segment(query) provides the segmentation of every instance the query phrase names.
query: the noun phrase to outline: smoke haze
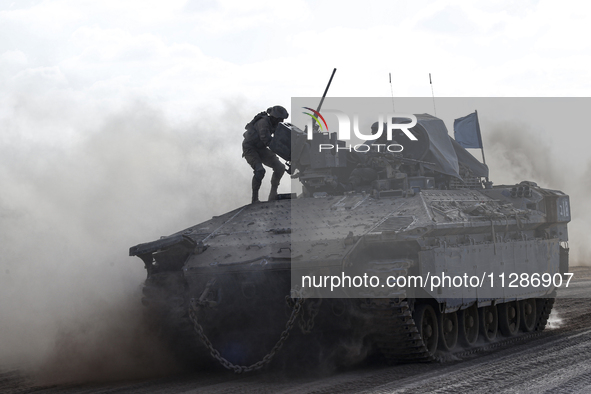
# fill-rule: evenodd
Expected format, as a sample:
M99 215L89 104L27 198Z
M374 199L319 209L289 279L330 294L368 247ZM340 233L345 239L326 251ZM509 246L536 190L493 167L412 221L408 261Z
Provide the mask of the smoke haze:
M9 114L0 119L3 136L0 146L0 246L0 366L28 366L42 383L69 381L92 381L137 378L167 373L175 370L171 357L153 335L142 324L140 295L145 273L141 260L127 256L129 247L167 235L249 202L251 172L241 155L240 141L244 123L262 109L247 106L241 101L228 101L223 111L195 110L193 121L173 122L155 106L138 100L118 110L103 111L87 105L76 106L72 99L50 103L45 99L15 100ZM585 172L573 168L525 124L491 123L483 135L492 180L499 185L531 180L542 186L562 190L571 196L573 222L570 226L571 265L587 264L590 214L584 211L591 189L587 180L591 178L591 162ZM262 197L268 190L268 174L263 184ZM285 177L280 191L286 191L290 183Z
M570 196L572 220L569 224L570 266L591 265L588 257L591 252L589 234L591 234L591 212L585 209L591 198L591 185L588 180L591 179L591 161L587 165L586 171L582 171L579 165L574 160L562 157L553 149L553 145L541 138L526 124L514 122L510 123L498 123L490 126L489 133L483 135L491 178L497 184L513 184L526 180L535 182L542 187L562 191Z
M248 202L250 197L250 170L241 155L240 144L242 128L234 129L233 125L241 125L258 110L229 103L225 112L200 116L198 122L173 127L158 110L145 103L137 102L124 109L101 118L97 116L67 144L33 141L26 137L29 125L22 123L23 117L4 122L13 132L0 145L0 242L2 249L0 266L0 365L26 365L36 371L43 380L94 380L128 378L167 371L170 359L158 346L142 325L140 295L145 273L141 259L128 257L128 247L172 233ZM26 115L34 120L34 114L27 110Z

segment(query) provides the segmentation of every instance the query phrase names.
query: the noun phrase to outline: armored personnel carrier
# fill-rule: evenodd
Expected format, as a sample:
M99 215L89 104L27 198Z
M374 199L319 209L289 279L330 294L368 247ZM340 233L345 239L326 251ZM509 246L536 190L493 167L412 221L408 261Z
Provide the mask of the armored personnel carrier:
M187 354L210 354L228 368L240 373L265 366L292 336L316 335L315 340L334 346L353 337L389 361L434 361L458 351L479 346L500 337L511 337L544 329L553 306L556 287L560 287L568 269L567 224L570 220L569 197L560 191L545 189L528 180L516 185L491 185L487 168L449 136L443 120L422 113L411 131L418 140L404 145L403 152L357 152L329 133L313 133L312 138L295 126L284 122L277 127L271 148L292 165L292 178L300 181L302 193L282 195L275 201L246 205L161 239L132 247L129 255L141 257L147 271L143 302L176 349ZM338 146L344 149L320 150L320 144ZM394 135L398 143L406 136Z

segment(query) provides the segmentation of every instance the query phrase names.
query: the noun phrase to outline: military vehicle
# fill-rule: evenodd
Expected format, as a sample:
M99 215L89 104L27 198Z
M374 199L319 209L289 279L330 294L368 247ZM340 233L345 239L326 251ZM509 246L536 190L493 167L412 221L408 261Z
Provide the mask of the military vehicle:
M399 153L319 150L319 144L346 145L333 134L314 132L310 141L306 132L286 122L278 126L271 148L291 164L294 179L298 179L302 188L300 195L280 195L278 200L246 205L161 239L132 247L129 255L141 257L147 271L143 302L177 351L187 354L210 354L228 368L240 373L257 369L270 362L292 333L305 343L306 333L318 343L332 346L357 340L389 361L434 361L464 349L477 347L500 338L543 330L550 314L557 289L568 271L567 224L570 220L569 197L560 191L545 189L528 180L515 185L493 185L488 180L488 168L450 137L443 121L428 114L419 114L411 132L419 139ZM381 285L345 285L346 277L358 277L375 276ZM410 279L420 277L424 282L410 286ZM330 288L337 276L344 285ZM394 135L400 143L406 136Z

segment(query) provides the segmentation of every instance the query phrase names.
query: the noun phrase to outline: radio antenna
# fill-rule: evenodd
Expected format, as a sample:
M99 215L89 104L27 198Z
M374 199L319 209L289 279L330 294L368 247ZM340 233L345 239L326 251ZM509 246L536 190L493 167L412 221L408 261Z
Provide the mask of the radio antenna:
M391 88L392 101L393 109L394 114L396 111L395 112L394 101L393 90L391 78L391 73L389 73L389 81Z
M433 84L432 85L431 73L429 73L429 79L431 87L432 93L433 102L434 110L434 114L436 117L436 111L434 95Z

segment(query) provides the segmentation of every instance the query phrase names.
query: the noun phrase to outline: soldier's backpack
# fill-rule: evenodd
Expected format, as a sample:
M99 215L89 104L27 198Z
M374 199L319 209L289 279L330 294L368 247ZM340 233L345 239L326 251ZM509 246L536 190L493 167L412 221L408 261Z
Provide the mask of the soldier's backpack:
M264 117L266 117L269 115L265 112L261 112L255 116L250 122L246 124L245 129L248 130L250 126L251 127L259 120Z

